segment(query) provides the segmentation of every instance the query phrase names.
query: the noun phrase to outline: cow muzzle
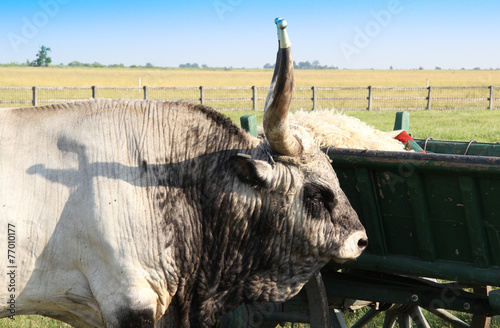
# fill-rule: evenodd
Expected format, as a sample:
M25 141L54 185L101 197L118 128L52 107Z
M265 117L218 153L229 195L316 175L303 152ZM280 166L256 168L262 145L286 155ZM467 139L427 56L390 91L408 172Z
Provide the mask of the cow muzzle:
M337 255L336 262L342 263L356 258L365 250L368 245L368 239L365 231L358 231L348 236L344 243L340 248Z

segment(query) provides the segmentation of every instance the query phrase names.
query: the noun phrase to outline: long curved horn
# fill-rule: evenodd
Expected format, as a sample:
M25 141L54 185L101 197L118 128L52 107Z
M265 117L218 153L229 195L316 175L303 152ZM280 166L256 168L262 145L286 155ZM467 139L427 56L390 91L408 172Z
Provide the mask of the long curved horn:
M278 29L279 49L277 55L276 64L272 80L266 100L263 124L266 137L269 143L274 150L282 155L295 156L301 155L303 148L301 144L293 135L290 130L288 122L288 115L291 102L294 85L293 62L291 51L291 44L286 29L287 24L285 20L278 18L274 21L276 22Z

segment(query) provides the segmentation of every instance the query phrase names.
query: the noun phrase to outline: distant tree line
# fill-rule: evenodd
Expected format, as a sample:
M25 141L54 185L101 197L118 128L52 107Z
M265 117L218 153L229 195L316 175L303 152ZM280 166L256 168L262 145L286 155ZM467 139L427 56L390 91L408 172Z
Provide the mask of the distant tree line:
M23 66L46 67L52 63L52 59L47 55L51 50L50 48L42 45L34 60L27 60L25 64L20 64L12 62L8 64L0 64L0 66ZM318 60L314 60L312 63L308 61L302 62L293 62L294 68L297 69L331 69L335 70L340 68L333 66L321 65ZM81 67L102 68L106 67L115 68L123 68L128 67L123 64L116 64L104 65L98 62L90 63L84 63L74 60L66 65L70 67ZM188 63L184 64L180 64L178 68L199 69L218 69L231 70L233 67L210 67L205 64L201 65L201 66L196 63ZM155 66L148 62L145 66L137 65L130 65L129 68L165 68L167 67ZM266 63L263 67L265 69L275 69L275 64ZM441 70L442 68L436 65L435 70ZM479 66L472 69L475 70L482 70ZM421 65L418 70L425 70ZM390 66L390 70L394 70L394 66ZM62 63L58 66L65 66ZM461 68L461 70L466 70L466 68ZM496 70L500 70L500 68L496 68ZM492 67L490 70L494 70Z
M205 64L204 64L200 66L196 63L187 63L185 64L181 64L180 63L179 68L195 68L193 69L204 68L202 69L210 68Z
M98 62L90 63L84 63L74 60L76 61L69 62L67 66L72 67L90 67L97 68L106 67L125 68L125 66L124 64L120 64L104 65ZM62 63L61 66L63 66Z

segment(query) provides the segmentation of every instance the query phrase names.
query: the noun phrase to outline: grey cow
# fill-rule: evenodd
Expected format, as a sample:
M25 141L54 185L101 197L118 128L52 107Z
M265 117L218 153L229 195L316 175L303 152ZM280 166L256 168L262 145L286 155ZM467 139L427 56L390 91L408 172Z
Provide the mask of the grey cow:
M356 258L368 244L365 231L341 189L329 161L303 129L290 127L287 120L294 81L291 53L284 23L280 21L281 39L276 68L267 99L264 123L266 140L257 139L238 128L230 120L206 106L177 102L126 100L93 100L63 104L0 111L0 217L2 228L10 228L0 236L0 264L8 263L14 273L13 290L6 289L13 278L2 273L0 293L0 318L35 313L58 319L78 327L206 327L215 325L219 316L245 302L261 300L283 301L295 295L314 273L330 260L341 262Z

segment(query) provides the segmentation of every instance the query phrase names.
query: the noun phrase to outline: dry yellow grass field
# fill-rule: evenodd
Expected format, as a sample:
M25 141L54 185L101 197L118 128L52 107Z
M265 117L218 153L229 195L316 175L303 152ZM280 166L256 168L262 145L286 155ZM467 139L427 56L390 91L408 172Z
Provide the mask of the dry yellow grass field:
M55 66L46 68L42 67L0 67L0 86L105 86L128 87L138 86L140 77L141 85L154 86L265 86L269 85L272 75L272 70L219 70L159 69L121 68L72 68ZM296 86L385 86L426 87L428 81L431 86L500 86L500 70L295 70Z

